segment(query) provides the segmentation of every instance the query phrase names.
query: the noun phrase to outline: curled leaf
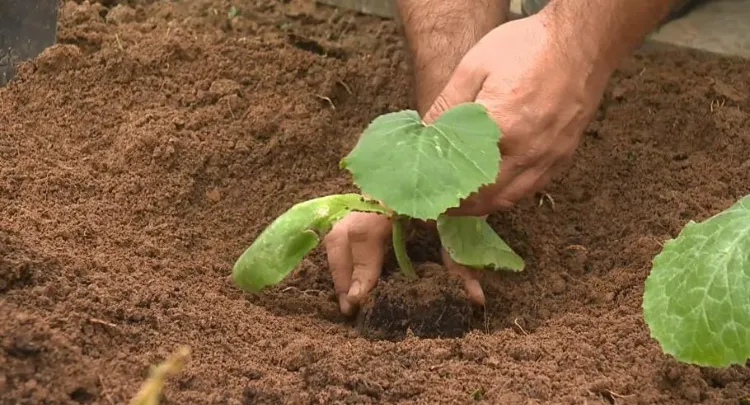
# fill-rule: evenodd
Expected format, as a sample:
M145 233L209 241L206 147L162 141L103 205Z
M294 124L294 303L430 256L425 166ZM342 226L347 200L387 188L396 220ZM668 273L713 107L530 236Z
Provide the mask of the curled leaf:
M322 237L340 220L349 212L356 211L377 212L388 214L388 210L376 202L368 200L357 194L346 194L322 197L297 204L273 221L243 253L234 265L232 275L233 282L246 291L257 292L268 286L278 284L298 265L307 253L318 245Z

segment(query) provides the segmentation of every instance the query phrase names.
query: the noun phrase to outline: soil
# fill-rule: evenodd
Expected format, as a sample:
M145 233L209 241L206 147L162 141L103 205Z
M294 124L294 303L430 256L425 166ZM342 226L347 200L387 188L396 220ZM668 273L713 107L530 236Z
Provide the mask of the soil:
M587 130L572 167L545 190L555 201L531 199L489 219L500 235L528 262L520 274L482 274L488 306L470 312L452 281L434 270L439 257L434 239L410 240L409 252L427 278L415 287L422 298L415 299L393 271L387 271L365 315L350 320L340 315L323 252L317 248L288 280L258 296L246 296L229 281L232 264L263 227L295 202L330 193L355 191L337 165L375 115L410 107L409 71L396 24L301 1L132 0L115 7L115 3L61 2L59 44L21 66L18 78L0 92L0 404L126 404L147 376L149 366L161 361L183 343L194 352L186 369L166 383L164 404L500 403L505 404L735 404L750 392L750 368L738 367L722 370L681 365L661 353L642 320L640 306L644 279L661 242L676 235L689 219L701 220L724 209L750 191L750 62L667 48L644 47L622 64L612 81L597 116ZM435 308L455 308L436 332ZM403 334L383 340L377 330L396 331L405 327ZM431 338L442 333L460 338Z

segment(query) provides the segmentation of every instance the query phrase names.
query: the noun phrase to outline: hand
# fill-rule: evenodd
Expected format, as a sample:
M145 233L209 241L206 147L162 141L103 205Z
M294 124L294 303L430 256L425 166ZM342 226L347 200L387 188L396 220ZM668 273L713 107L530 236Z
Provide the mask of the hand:
M426 122L432 122L444 111L460 103L474 101L485 106L502 131L500 146L502 159L499 175L495 184L487 186L463 201L460 207L447 212L452 215L485 215L498 210L509 208L523 198L539 191L569 164L583 132L596 111L611 71L588 60L583 51L559 43L555 30L549 29L542 14L506 23L491 31L466 54L447 84L424 117Z
M348 315L354 314L358 306L375 285L380 275L387 245L390 241L392 227L391 220L385 216L368 213L355 212L347 215L325 236L324 240L335 289L339 302L341 312ZM441 252L443 263L449 273L462 277L469 300L476 305L484 305L485 300L483 292L477 279L478 275L476 271L453 261L446 250L442 247ZM435 222L422 224L436 231Z

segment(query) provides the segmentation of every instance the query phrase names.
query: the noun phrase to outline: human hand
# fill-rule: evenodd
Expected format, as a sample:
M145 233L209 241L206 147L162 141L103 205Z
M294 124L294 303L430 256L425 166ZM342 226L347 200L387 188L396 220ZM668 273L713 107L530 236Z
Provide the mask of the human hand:
M451 215L484 215L513 206L518 201L539 191L569 164L583 132L595 113L611 72L609 68L591 59L584 47L574 48L561 41L562 32L548 24L543 13L523 19L509 22L491 31L466 54L449 81L423 118L428 123L434 120L444 111L460 103L474 101L485 106L502 131L500 146L502 161L496 183L484 187L463 201L460 207L447 212ZM586 45L584 39L577 44Z
M354 212L349 214L339 221L325 237L324 240L335 291L338 297L341 312L348 315L353 315L364 298L375 286L381 273L386 248L391 236L392 224L390 219L386 216L369 213ZM462 278L469 301L477 305L484 305L485 299L482 289L478 281L478 275L476 270L459 264L452 260L445 248L441 248L441 257L448 272ZM415 221L413 222L436 231L435 221L428 222Z

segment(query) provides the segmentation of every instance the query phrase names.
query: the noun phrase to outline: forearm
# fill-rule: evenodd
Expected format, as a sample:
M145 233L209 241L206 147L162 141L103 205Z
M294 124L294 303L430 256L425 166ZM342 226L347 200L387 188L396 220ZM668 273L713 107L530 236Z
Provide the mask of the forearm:
M580 1L551 0L540 13L542 19L554 34L559 44L568 53L581 56L592 63L592 69L603 72L607 76L614 70L622 59L629 54L640 44L647 34L657 27L662 20L669 12L677 0L602 0Z
M449 79L453 71L468 50L490 31L507 20L510 0L396 0L397 8L409 52L414 81L413 85L415 96L416 109L422 115L428 110Z

